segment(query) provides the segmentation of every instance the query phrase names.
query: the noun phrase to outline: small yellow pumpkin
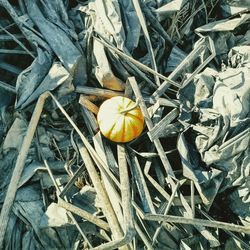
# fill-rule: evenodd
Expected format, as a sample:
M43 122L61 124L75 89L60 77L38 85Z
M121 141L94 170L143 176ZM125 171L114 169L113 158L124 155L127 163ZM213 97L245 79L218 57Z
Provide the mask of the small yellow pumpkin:
M117 142L127 142L132 140L139 136L143 130L144 126L144 118L142 113L140 109L136 103L130 99L125 97L120 96L116 96L104 101L100 107L99 111L97 115L97 119L100 129L101 133L107 138L112 141Z

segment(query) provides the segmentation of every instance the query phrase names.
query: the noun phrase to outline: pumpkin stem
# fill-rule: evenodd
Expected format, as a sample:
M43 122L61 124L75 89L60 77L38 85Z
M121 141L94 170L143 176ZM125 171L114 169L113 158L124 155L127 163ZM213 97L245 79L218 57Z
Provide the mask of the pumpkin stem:
M130 111L133 110L138 107L139 103L139 99L137 97L135 104L132 106L124 110L120 111L120 114L125 114Z

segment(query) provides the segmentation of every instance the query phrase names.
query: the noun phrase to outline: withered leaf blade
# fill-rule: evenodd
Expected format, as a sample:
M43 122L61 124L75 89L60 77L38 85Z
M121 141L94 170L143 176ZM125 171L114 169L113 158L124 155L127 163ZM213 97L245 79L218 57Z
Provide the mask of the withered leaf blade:
M131 0L52 1L46 0L26 0L18 1L0 0L1 13L0 26L0 241L0 249L119 249L123 250L150 249L248 249L250 244L249 237L250 209L249 181L250 89L249 9L246 1L208 1L164 0L151 1ZM115 96L125 96L138 103L145 120L144 130L136 139L128 143L117 144L102 136L96 119L101 103ZM137 118L128 116L130 122Z

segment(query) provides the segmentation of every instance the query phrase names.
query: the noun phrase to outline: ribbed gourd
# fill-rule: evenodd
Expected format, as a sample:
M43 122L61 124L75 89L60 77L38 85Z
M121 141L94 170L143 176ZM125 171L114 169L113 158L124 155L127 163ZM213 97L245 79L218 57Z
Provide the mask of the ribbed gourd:
M97 115L97 119L101 133L107 138L112 141L124 143L132 140L139 136L142 132L144 127L144 117L140 109L136 103L130 99L125 97L120 96L116 96L104 101L100 107L99 111Z

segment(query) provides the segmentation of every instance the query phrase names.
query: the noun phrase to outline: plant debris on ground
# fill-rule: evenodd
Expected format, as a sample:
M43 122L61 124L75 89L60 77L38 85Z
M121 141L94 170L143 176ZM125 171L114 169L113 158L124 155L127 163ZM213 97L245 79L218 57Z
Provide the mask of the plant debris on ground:
M120 249L124 250L157 249L205 250L212 249L250 249L250 86L250 1L216 0L46 0L0 0L0 217L0 249L8 250L61 249ZM125 96L138 103L145 121L144 131L135 139L126 143L114 143L100 133L97 117L100 105L106 100L115 96Z

